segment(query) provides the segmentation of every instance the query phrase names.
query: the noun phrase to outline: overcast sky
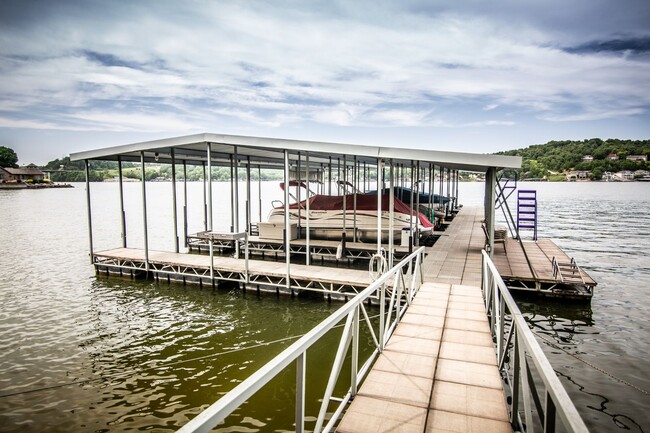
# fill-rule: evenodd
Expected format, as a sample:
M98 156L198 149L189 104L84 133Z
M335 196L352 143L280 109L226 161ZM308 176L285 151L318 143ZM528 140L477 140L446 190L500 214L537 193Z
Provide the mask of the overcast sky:
M51 1L1 0L0 5L0 144L16 149L20 163L43 163L76 151L172 136L208 132L488 153L564 139L607 138L650 139L650 0L641 0L413 1Z

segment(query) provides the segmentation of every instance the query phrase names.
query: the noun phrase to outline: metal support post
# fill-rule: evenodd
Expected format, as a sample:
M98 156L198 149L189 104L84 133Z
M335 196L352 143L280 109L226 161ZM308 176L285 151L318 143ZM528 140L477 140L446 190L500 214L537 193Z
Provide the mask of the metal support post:
M306 373L306 352L302 352L296 359L296 395L295 418L296 433L302 433L306 430L304 428L305 408L305 395Z
M420 161L416 161L416 194L415 215L416 219L415 242L415 246L419 246L420 221L419 217L420 201L420 175L421 177Z
M258 165L258 196L259 216L258 214L259 219L258 222L262 222L262 195L261 191L262 187L261 178L261 165Z
M289 183L289 157L288 150L284 149L284 181L285 185L284 192L284 234L285 260L286 270L285 268L286 280L286 287L290 289L290 217L289 194L288 181Z
M145 161L144 151L140 151L141 161L141 170L142 192L142 206L144 237L145 268L148 275L150 267L149 264L148 234L147 221L146 191Z
M208 215L207 222L208 228L206 229L212 232L213 230L213 208L212 179L212 168L211 164L212 154L211 143L207 143L207 166L208 178L207 176L208 192L207 196L208 204ZM214 246L211 238L209 241L210 269L210 279L212 284L214 284Z
M443 190L444 174L444 170L442 166L439 166L439 204L438 209L441 210L443 209Z
M204 226L204 230L206 231L208 230L207 201L207 194L206 187L207 183L206 172L206 166L205 162L202 163L203 175L203 206L204 220L203 218Z
M380 255L381 253L381 248L382 226L381 222L382 194L383 192L380 188L382 181L383 161L380 157L377 160L377 254Z
M388 265L389 269L392 269L394 261L394 194L394 165L392 159L390 162L389 177L390 175L389 184L389 220L388 257Z
M85 166L86 188L87 209L89 238L90 260L91 264L94 264L94 252L93 241L92 218L91 200L90 185L90 177L89 160L84 160Z
M357 235L357 193L359 181L358 176L359 175L358 170L358 164L357 157L355 154L354 158L353 175L353 182L352 180L353 186L353 242L358 242Z
M339 172L339 184L343 189L343 201L342 205L343 209L343 235L346 239L347 237L346 229L347 211L347 167L346 154L343 157L343 184L340 183L340 169ZM339 162L340 164L340 159Z
M119 189L120 211L121 233L122 247L127 249L127 239L126 224L124 204L123 181L122 160L121 156L118 156L118 167Z
M330 155L329 159L328 170L328 195L332 195L332 159Z
M487 169L485 185L486 190L485 199L485 217L487 222L486 226L488 234L488 245L490 258L493 258L494 242L495 209L496 190L496 168L491 167Z
M251 222L252 224L251 209L251 175L250 156L247 156L246 175L247 182L246 183L246 231L250 233Z
M175 251L177 254L179 251L179 245L177 213L176 176L176 166L175 153L174 148L171 148L172 179L172 202L173 228L173 232Z
M306 204L306 264L308 267L311 263L310 236L310 206L309 187L310 169L309 152L306 152L306 173L307 181Z
M357 304L353 314L351 352L351 385L350 387L351 397L354 398L358 391L358 375L359 353L359 328L360 316L359 311L360 307Z
M184 244L186 248L188 244L188 217L187 202L188 204L187 197L187 167L186 160L183 160L183 174L184 180L183 184L184 196L183 210L184 232Z

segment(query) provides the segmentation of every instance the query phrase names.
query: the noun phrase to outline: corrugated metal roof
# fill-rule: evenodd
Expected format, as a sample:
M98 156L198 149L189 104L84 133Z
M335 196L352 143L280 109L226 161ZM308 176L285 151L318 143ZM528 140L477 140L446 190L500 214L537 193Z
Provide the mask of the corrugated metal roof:
M172 148L177 162L185 161L189 164L201 164L207 160L207 144L211 143L212 163L216 165L227 164L232 156L237 153L239 159L250 158L253 164L268 167L282 167L284 149L289 150L291 162L297 160L299 151L302 155L309 151L311 165L329 162L330 158L334 161L346 158L349 165L355 156L358 161L376 164L377 158L399 162L420 161L454 169L483 172L489 167L506 168L519 168L521 164L521 157L403 148L311 141L272 138L205 133L130 144L74 153L70 155L71 160L117 160L119 155L124 161L140 161L140 152L144 152L146 162L171 163Z

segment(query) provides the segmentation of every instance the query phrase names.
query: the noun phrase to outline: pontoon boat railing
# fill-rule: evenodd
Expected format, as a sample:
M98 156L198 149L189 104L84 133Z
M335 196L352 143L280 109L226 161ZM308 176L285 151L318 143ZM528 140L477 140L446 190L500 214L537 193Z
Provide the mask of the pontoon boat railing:
M316 433L332 431L344 409L357 392L358 385L365 377L374 361L383 350L388 340L423 281L422 264L425 247L421 247L378 278L365 289L310 331L180 429L180 433L201 432L208 432L286 368L295 361L296 367L295 432L305 432L305 404L306 362L307 350L341 322L345 322L343 330L313 430ZM373 341L375 349L360 367L359 346L360 325L362 321L366 323ZM333 396L347 354L350 353L351 370L350 387L342 398ZM380 309L378 329L374 329L363 302L372 296L378 296ZM329 419L325 419L332 402L338 403Z
M544 432L555 432L557 419L561 421L565 430L571 433L587 433L588 430L574 405L542 350L493 263L487 253L483 250L483 272L482 287L492 333L496 339L498 366L504 382L504 387L510 401L510 422L518 431L533 433L535 426L540 426ZM543 387L538 394L537 385L533 377L539 378ZM519 409L523 402L523 410Z

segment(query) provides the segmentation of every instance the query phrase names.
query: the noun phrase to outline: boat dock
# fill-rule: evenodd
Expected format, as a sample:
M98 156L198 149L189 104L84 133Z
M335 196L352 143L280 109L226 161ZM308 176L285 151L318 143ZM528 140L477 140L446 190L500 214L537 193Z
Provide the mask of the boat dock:
M291 364L295 365L295 431L304 432L306 422L315 424L313 431L366 432L400 431L409 432L507 432L533 425L533 413L546 431L553 431L556 419L571 427L568 432L587 431L498 273L503 271L511 288L528 287L540 293L552 294L592 280L550 242L537 241L540 255L524 242L497 240L494 224L498 168L520 168L521 158L496 155L482 155L211 134L199 134L78 153L70 158L85 161L90 257L97 272L137 275L213 285L232 281L244 289L316 292L349 300L330 316L181 428L181 432L209 431ZM282 169L285 186L292 180L315 182L322 194L332 195L332 186L350 180L355 187L352 208L342 208L356 216L356 194L371 193L371 179L377 192L387 186L388 194L377 194L377 203L372 208L378 244L352 245L349 251L377 263L377 272L310 264L315 247L321 257L339 256L338 241L327 244L292 242L289 235L272 243L252 236L251 169ZM439 197L446 196L445 213L458 210L459 170L485 173L485 206L462 208L432 247L418 247L398 263L384 255L381 240L386 237L392 252L394 237L382 235L393 232L395 220L394 186L411 188L407 216L420 209L419 191L427 191L431 198L438 182ZM92 160L115 160L119 162L121 230L121 248L98 251L94 250L89 167ZM172 212L174 253L149 249L147 209L146 162L172 165ZM307 349L340 324L343 328L317 418L305 415ZM143 246L136 248L128 244L121 171L123 161L140 162L141 170ZM183 194L182 212L177 212L176 166L202 165L204 231L189 237L187 193ZM212 170L215 165L231 169L230 233L214 236ZM367 327L375 347L368 359L360 359L360 326ZM184 218L181 224L184 243L208 251L210 255L181 252L178 215ZM339 376L346 362L350 362L349 389L339 398ZM290 234L295 223L286 211L276 233ZM250 259L250 251L284 255L284 261ZM240 204L238 169L246 169L245 207ZM418 239L419 218L409 217L410 221L404 228L412 239ZM365 304L376 300L379 311L377 323L371 321ZM236 257L215 256L214 250L234 247ZM544 382L541 398L531 377L541 377ZM529 273L525 273L516 247L520 245ZM285 187L283 207L290 209L289 190ZM296 255L304 255L306 265L291 260ZM551 262L552 283L544 259ZM305 220L305 233L310 234L309 217Z

